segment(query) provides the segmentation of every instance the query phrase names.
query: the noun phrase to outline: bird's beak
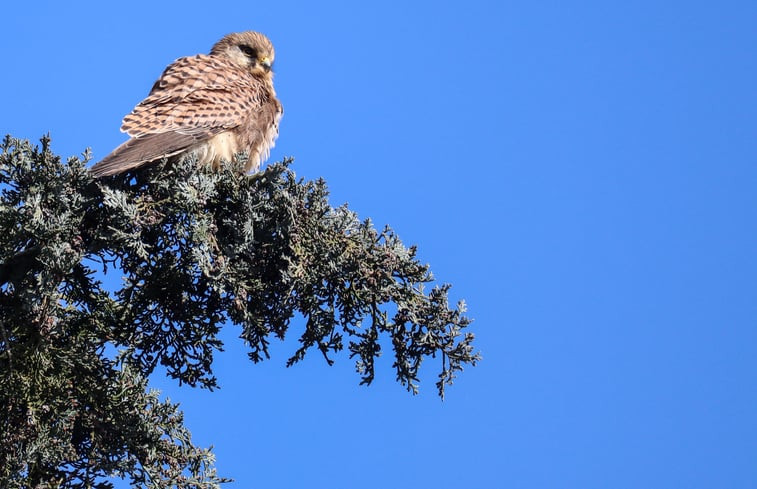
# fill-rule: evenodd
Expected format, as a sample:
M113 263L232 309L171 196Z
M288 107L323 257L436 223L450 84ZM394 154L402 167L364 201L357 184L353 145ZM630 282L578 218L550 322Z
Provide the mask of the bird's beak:
M259 62L268 70L270 70L272 66L271 60L267 57L265 57L259 60Z

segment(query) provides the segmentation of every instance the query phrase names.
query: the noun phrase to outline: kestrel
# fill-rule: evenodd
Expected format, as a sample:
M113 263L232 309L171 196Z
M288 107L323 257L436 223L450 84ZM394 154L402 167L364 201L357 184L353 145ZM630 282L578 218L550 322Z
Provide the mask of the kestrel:
M149 95L124 117L121 130L131 137L90 169L95 177L114 175L165 158L180 158L190 154L196 155L199 164L208 164L217 169L222 161L231 161L236 153L247 152L248 158L245 171L257 170L262 162L266 160L278 134L279 121L284 111L274 92L272 66L274 59L274 48L269 39L261 33L249 31L227 35L213 46L209 55L202 54L180 58L168 66L153 86Z

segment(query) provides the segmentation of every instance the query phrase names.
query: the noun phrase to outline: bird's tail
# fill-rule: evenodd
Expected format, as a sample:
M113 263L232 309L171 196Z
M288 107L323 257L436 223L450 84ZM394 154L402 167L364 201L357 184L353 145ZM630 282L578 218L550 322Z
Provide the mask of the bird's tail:
M99 162L94 165L90 170L94 177L98 178L118 174L144 165L157 160L173 156L186 150L196 142L195 136L171 132L170 133L148 134L131 138L119 146Z

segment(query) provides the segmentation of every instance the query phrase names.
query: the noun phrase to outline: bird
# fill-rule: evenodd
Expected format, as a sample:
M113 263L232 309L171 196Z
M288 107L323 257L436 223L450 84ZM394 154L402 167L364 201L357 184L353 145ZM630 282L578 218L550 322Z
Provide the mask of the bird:
M211 47L210 53L179 58L168 66L154 84L149 94L123 119L121 128L130 138L93 166L90 171L95 178L119 174L167 158L171 161L193 155L197 158L198 165L208 165L217 170L223 161L231 161L237 153L247 152L247 161L244 172L256 171L268 157L278 135L283 109L274 89L273 78L274 49L270 40L260 32L246 31L226 35Z

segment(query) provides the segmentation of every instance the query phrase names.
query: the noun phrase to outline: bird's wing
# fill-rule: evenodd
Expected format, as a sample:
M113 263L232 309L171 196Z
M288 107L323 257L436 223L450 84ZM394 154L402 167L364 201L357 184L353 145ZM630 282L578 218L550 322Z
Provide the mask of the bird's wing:
M237 127L250 111L258 109L267 102L267 93L255 78L223 59L205 55L199 55L180 59L169 66L155 83L149 95L124 118L121 130L132 137L99 162L91 170L95 176L104 176L119 173L154 160L175 155L219 133Z
M237 126L246 113L264 104L261 82L223 58L204 55L198 55L179 59L170 65L155 83L149 95L129 114L124 118L121 130L134 137L149 133L174 131L189 132L215 130L219 131Z

